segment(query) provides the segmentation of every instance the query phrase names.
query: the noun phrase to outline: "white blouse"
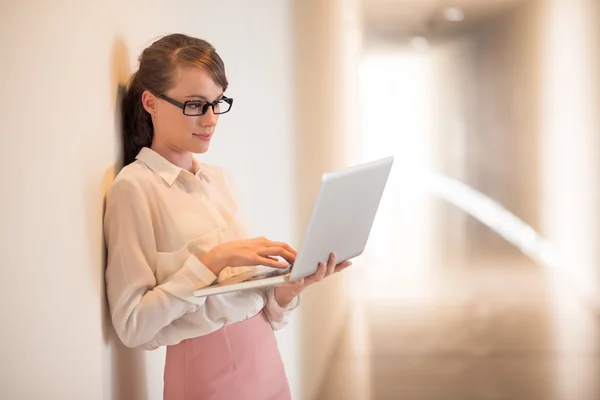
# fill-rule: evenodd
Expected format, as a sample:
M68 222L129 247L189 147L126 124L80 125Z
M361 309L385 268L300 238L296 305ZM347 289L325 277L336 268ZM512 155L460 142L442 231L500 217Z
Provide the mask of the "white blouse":
M225 268L218 277L198 260L203 254L221 242L247 238L245 226L239 213L230 176L222 168L199 163L194 159L194 174L176 166L149 148L143 148L135 161L121 170L107 194L104 227L107 252L106 286L112 321L119 338L127 347L140 347L150 350L160 346L176 344L185 339L208 334L220 328L256 316L263 308L274 330L282 328L288 321L290 312L298 306L299 298L294 299L285 310L274 301L274 287L229 293L199 298L193 297L193 290L255 267Z

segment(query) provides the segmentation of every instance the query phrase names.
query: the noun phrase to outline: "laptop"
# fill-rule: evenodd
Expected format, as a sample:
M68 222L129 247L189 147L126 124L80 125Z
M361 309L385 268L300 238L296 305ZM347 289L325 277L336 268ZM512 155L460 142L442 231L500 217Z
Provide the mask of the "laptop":
M301 247L298 251L294 264L284 268L273 268L261 266L194 291L194 296L199 297L281 284L297 280L316 273L319 262L326 262L333 251L337 254L337 263L348 260L363 254L374 220L394 160L391 156L385 158L350 167L342 170L326 173L322 177L319 189Z

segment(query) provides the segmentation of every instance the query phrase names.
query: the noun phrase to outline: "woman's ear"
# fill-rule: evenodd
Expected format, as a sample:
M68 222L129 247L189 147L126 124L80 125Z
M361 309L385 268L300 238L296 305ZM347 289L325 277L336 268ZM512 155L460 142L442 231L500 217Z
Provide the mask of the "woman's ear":
M151 115L155 115L156 113L157 100L156 96L149 91L145 90L142 95L141 98L144 109Z

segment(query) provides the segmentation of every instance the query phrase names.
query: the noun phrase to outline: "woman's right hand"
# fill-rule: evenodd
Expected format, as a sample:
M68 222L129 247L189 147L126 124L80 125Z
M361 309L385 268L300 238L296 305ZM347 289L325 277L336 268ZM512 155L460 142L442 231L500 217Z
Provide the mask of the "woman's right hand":
M262 265L277 268L284 268L294 263L297 252L290 246L283 242L274 242L262 237L251 239L232 241L219 244L209 251L199 260L217 276L224 268L229 267L251 266ZM281 257L288 262L280 261L275 257Z

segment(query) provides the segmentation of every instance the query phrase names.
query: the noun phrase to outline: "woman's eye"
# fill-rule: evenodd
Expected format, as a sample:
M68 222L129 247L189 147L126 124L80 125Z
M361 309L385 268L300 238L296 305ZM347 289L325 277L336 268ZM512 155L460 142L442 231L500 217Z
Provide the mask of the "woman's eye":
M203 107L204 103L200 102L190 102L189 104L188 102L188 107L192 108L193 109L199 109Z

